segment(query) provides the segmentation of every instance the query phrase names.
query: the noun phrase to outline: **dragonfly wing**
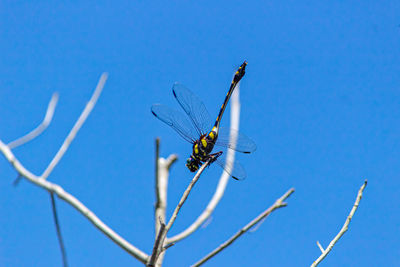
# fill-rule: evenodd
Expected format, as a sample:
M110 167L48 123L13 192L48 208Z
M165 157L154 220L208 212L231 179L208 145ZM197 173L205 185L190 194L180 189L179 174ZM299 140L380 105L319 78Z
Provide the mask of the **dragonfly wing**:
M185 115L178 111L170 108L166 106L159 104L155 104L151 106L151 111L155 117L162 121L168 125L172 128L181 136L188 142L193 143L197 140L198 136L196 129L194 129L193 124L187 119Z
M176 82L173 86L173 93L176 99L181 106L189 117L193 123L196 129L199 136L206 133L211 130L212 125L212 121L210 116L204 104L199 97L198 97L191 91L183 85Z
M227 172L230 176L236 180L243 180L247 177L246 172L244 168L237 160L231 161L227 161L225 156L223 155L222 155L215 160L215 164L216 163Z
M227 147L235 150L242 153L251 153L255 151L256 149L256 145L253 140L236 130L232 130L232 134L233 134L237 135L237 139L236 146L234 146L234 144L230 142L230 132L231 130L227 128L220 127L220 131L217 138L216 145L223 147Z

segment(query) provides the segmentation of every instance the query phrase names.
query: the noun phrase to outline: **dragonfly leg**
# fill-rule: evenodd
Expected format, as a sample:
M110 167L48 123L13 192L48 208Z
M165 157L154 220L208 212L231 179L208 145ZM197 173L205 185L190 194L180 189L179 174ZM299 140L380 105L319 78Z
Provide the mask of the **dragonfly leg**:
M216 160L218 160L216 159L224 153L221 151L215 153L209 154L209 157L211 157L211 163L212 163Z

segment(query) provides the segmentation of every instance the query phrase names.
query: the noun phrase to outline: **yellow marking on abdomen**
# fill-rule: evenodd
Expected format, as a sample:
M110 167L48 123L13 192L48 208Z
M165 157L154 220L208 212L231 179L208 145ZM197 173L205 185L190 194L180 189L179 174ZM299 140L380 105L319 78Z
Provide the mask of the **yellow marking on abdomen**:
M201 142L204 147L207 147L207 141L205 139L201 139Z
M198 144L195 144L194 149L195 154L198 154L199 153Z

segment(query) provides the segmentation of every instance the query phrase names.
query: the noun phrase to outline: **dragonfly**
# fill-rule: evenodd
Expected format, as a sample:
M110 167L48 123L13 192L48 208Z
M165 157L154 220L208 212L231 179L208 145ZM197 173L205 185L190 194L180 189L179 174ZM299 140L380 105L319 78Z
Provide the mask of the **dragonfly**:
M175 98L186 114L186 116L180 112L161 104L156 104L152 105L151 110L152 114L160 120L172 128L184 139L192 144L192 153L186 162L186 167L192 172L197 171L202 164L209 160L211 164L215 162L220 166L234 179L239 180L246 178L246 173L241 165L238 161L228 161L224 159L222 151L212 153L215 145L225 148L233 149L239 152L247 154L256 151L256 145L250 138L234 130L234 132L237 136L237 143L230 142L229 135L230 130L220 127L221 120L232 93L245 74L245 70L247 63L245 60L235 73L228 92L221 107L214 124L203 102L191 91L183 85L177 82L173 86L172 91Z

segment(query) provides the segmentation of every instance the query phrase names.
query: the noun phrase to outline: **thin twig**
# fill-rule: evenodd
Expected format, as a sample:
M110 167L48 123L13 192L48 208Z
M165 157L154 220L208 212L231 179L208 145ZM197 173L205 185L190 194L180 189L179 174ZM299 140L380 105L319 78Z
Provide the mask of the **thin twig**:
M19 174L18 174L16 178L13 182L13 185L14 187L18 186L19 182L21 181L23 177Z
M324 250L322 246L319 242L320 241L315 242L317 243L317 245L321 251L323 254L324 252Z
M67 192L60 186L56 184L50 182L35 175L26 169L17 159L7 145L5 145L0 139L0 150L7 160L21 176L25 178L29 181L38 186L48 191L54 193L61 199L72 206L84 216L97 228L108 237L115 243L134 257L140 261L145 264L148 260L149 256L131 244L119 235L104 223L90 210L86 206L73 196Z
M158 254L157 251L161 245L163 233L164 233L166 225L165 224L163 221L162 222L160 217L160 226L159 231L156 238L153 248L153 250L152 254L150 258L150 261L148 265L150 267L154 267L155 261L156 263L156 258Z
M7 144L11 150L26 143L37 137L39 135L48 127L51 122L54 113L58 100L58 93L54 93L51 98L50 102L49 102L45 116L42 122L34 129L25 135Z
M155 223L155 234L156 238L157 238L161 226L160 221L165 221L165 213L166 203L162 203L162 195L164 195L160 192L163 191L160 187L161 186L160 182L159 173L159 158L160 142L160 138L157 137L155 141L155 192L156 198L154 219ZM162 204L165 204L165 208L164 208ZM167 192L165 189L165 193Z
M160 241L156 250L153 249L153 253L148 264L148 266L154 266L154 265L157 261L159 255L164 251L162 247L166 247L170 244L165 244L164 240L168 232L171 228L181 208L185 202L193 187L196 183L200 177L201 174L204 170L210 163L210 159L209 159L201 166L192 180L184 192L170 219L163 232L161 230L156 240L157 242L158 238L161 238L161 243Z
M285 206L287 205L284 201L295 191L294 188L292 188L289 190L282 196L277 200L275 202L273 205L263 212L241 229L234 235L205 257L194 264L192 267L199 266L203 264L211 258L233 243L235 240L245 233L255 225L259 222L265 218L275 210Z
M170 230L172 226L175 221L178 214L181 208L185 202L192 189L200 177L201 174L204 170L210 163L210 159L203 164L192 180L182 196L171 217L166 227L167 232Z
M330 243L326 249L323 249L321 245L320 248L322 252L322 253L318 258L318 259L314 261L311 267L315 267L316 266L326 257L333 247L337 242L344 234L348 229L349 224L359 205L364 190L367 184L367 180L366 179L358 192L356 200L343 226L340 231Z
M199 228L211 215L222 198L226 187L230 178L230 176L227 172L223 171L214 194L205 209L200 215L190 226L180 233L170 238L166 238L166 244L175 243L187 237ZM229 143L236 144L237 140L237 130L239 130L240 112L240 87L238 83L231 97L230 110L230 138ZM227 160L233 162L235 155L235 150L231 149L227 149Z
M167 245L162 248L162 252L163 251L175 245L175 243L171 243Z
M108 75L107 73L103 73L100 78L96 88L91 98L75 124L61 146L57 153L48 166L41 176L42 179L47 179L47 178L58 163L64 154L75 137L77 133L85 121L95 105L99 97L107 79Z
M51 201L53 215L54 221L56 228L57 235L59 243L62 256L63 265L64 267L68 267L67 257L65 248L61 232L60 224L59 223L56 205L54 195L51 191L50 193Z

